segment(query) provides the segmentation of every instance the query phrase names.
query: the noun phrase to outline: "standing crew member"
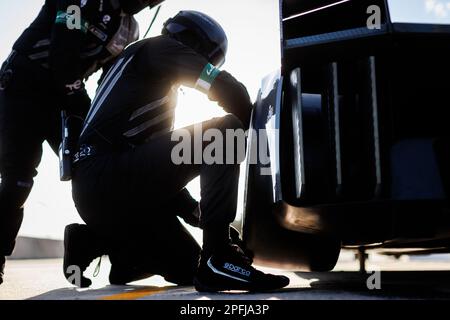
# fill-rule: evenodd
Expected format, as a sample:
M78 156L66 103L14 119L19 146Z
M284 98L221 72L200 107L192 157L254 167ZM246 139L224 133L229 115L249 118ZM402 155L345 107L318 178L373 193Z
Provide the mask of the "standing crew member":
M98 70L107 68L128 44L138 39L138 25L132 15L149 6L158 4L163 1L121 0L46 0L38 16L14 44L12 52L2 66L0 74L0 172L1 176L0 195L0 284L3 280L5 257L12 253L17 235L23 219L23 206L33 186L33 179L37 174L36 169L41 159L43 142L47 141L56 153L61 141L61 110L64 110L73 117L84 118L91 102L85 90L83 81Z
M132 250L134 243L138 248L149 244L148 254L152 253L154 241L158 242L158 249L166 253L167 261L160 261L164 268L175 270L185 268L181 263L185 250L184 242L173 239L169 229L166 237L156 241L152 230L166 227L159 222L174 217L174 212L158 209L173 203L189 181L198 176L201 181L200 226L203 230L203 248L194 281L197 291L245 290L269 290L285 287L289 282L289 278L264 273L252 267L252 259L237 245L231 243L228 225L234 220L236 212L239 171L239 162L234 160L232 164L216 164L196 163L194 154L186 155L191 160L177 165L172 158L172 152L179 142L172 139L187 132L192 134L191 149L201 153L209 144L204 142L198 151L194 146L196 126L189 127L182 131L172 131L178 86L183 85L196 88L207 94L210 100L217 101L229 115L202 123L202 130L217 129L226 137L225 130L238 130L248 128L252 105L246 88L228 73L217 68L223 64L227 48L227 38L221 26L207 15L194 11L183 11L165 23L162 36L143 40L132 45L121 55L101 85L86 118L79 142L80 148L75 157L73 192L75 203L82 218L103 241L119 252L126 251L137 262L145 264L146 256ZM229 150L223 146L224 157Z

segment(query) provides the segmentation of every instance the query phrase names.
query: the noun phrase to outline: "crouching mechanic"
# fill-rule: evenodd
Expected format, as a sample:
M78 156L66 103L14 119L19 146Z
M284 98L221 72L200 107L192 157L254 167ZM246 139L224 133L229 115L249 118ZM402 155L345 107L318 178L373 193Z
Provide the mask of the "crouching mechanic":
M2 283L5 257L12 253L17 235L23 219L23 206L33 186L33 180L42 155L42 142L47 141L56 153L61 141L61 110L65 110L73 118L84 118L90 106L90 100L82 82L99 69L107 70L126 45L138 39L138 25L132 15L151 5L155 5L163 1L122 0L46 0L39 14L32 24L26 29L15 43L12 51L0 70L0 172L1 176L0 193L0 283Z
M178 86L183 85L196 88L208 94L209 99L217 102L229 115L203 122L200 130L216 129L220 131L246 129L249 124L252 105L246 88L228 73L217 69L224 62L227 49L227 38L221 26L207 15L193 11L183 11L166 22L161 36L140 41L127 48L112 68L101 85L88 113L79 141L80 149L74 160L73 195L78 211L89 229L93 231L102 245L106 245L124 261L125 256L136 265L152 265L156 272L161 272L158 266L171 272L189 271L198 291L245 290L269 290L285 287L289 282L289 278L264 273L251 266L252 260L241 247L231 242L229 228L236 214L239 167L237 160L226 164L198 162L198 154L185 154L190 160L177 164L172 158L173 149L180 143L178 138L189 132L192 138L190 142L191 149L201 153L212 142L202 142L194 148L194 134L199 125L172 132ZM199 222L203 232L203 246L199 261L190 258L193 248L187 234L180 236L165 228L167 223L176 225L174 212L170 209L176 202L187 183L200 175L201 193ZM225 158L226 146L232 141L225 141L222 150Z

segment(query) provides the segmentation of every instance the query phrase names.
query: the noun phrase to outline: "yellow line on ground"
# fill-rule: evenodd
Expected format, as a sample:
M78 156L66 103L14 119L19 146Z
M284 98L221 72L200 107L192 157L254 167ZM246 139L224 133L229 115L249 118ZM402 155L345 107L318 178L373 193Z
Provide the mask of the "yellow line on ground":
M149 288L130 291L125 292L108 296L100 298L100 300L134 300L159 293L167 291L167 289L165 288L160 288L156 287L154 288Z

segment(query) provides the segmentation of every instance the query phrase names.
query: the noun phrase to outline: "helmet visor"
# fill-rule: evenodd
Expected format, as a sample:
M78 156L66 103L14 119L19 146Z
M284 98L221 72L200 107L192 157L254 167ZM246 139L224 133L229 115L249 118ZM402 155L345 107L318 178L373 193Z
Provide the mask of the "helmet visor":
M223 51L221 47L217 47L211 54L211 55L210 59L212 64L216 66L218 68L222 67L226 60L225 57L226 54Z

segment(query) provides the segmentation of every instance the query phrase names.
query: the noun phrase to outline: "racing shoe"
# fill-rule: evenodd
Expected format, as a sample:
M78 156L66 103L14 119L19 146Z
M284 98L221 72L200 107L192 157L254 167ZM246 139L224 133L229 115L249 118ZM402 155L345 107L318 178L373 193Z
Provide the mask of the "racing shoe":
M86 225L74 224L66 226L64 234L64 245L65 253L64 251L63 269L64 275L68 281L72 284L82 288L86 288L93 284L91 280L83 276L83 273L95 258L101 257L103 253L95 238L95 237Z
M3 280L5 264L6 260L4 256L0 256L0 286L3 282Z
M283 288L289 284L289 278L282 276L266 274L258 270L251 266L252 259L246 256L240 247L232 243L220 251L209 255L202 253L197 274L194 280L194 284L197 291L204 292L214 292L234 290L250 291L254 292L261 291L269 291Z

